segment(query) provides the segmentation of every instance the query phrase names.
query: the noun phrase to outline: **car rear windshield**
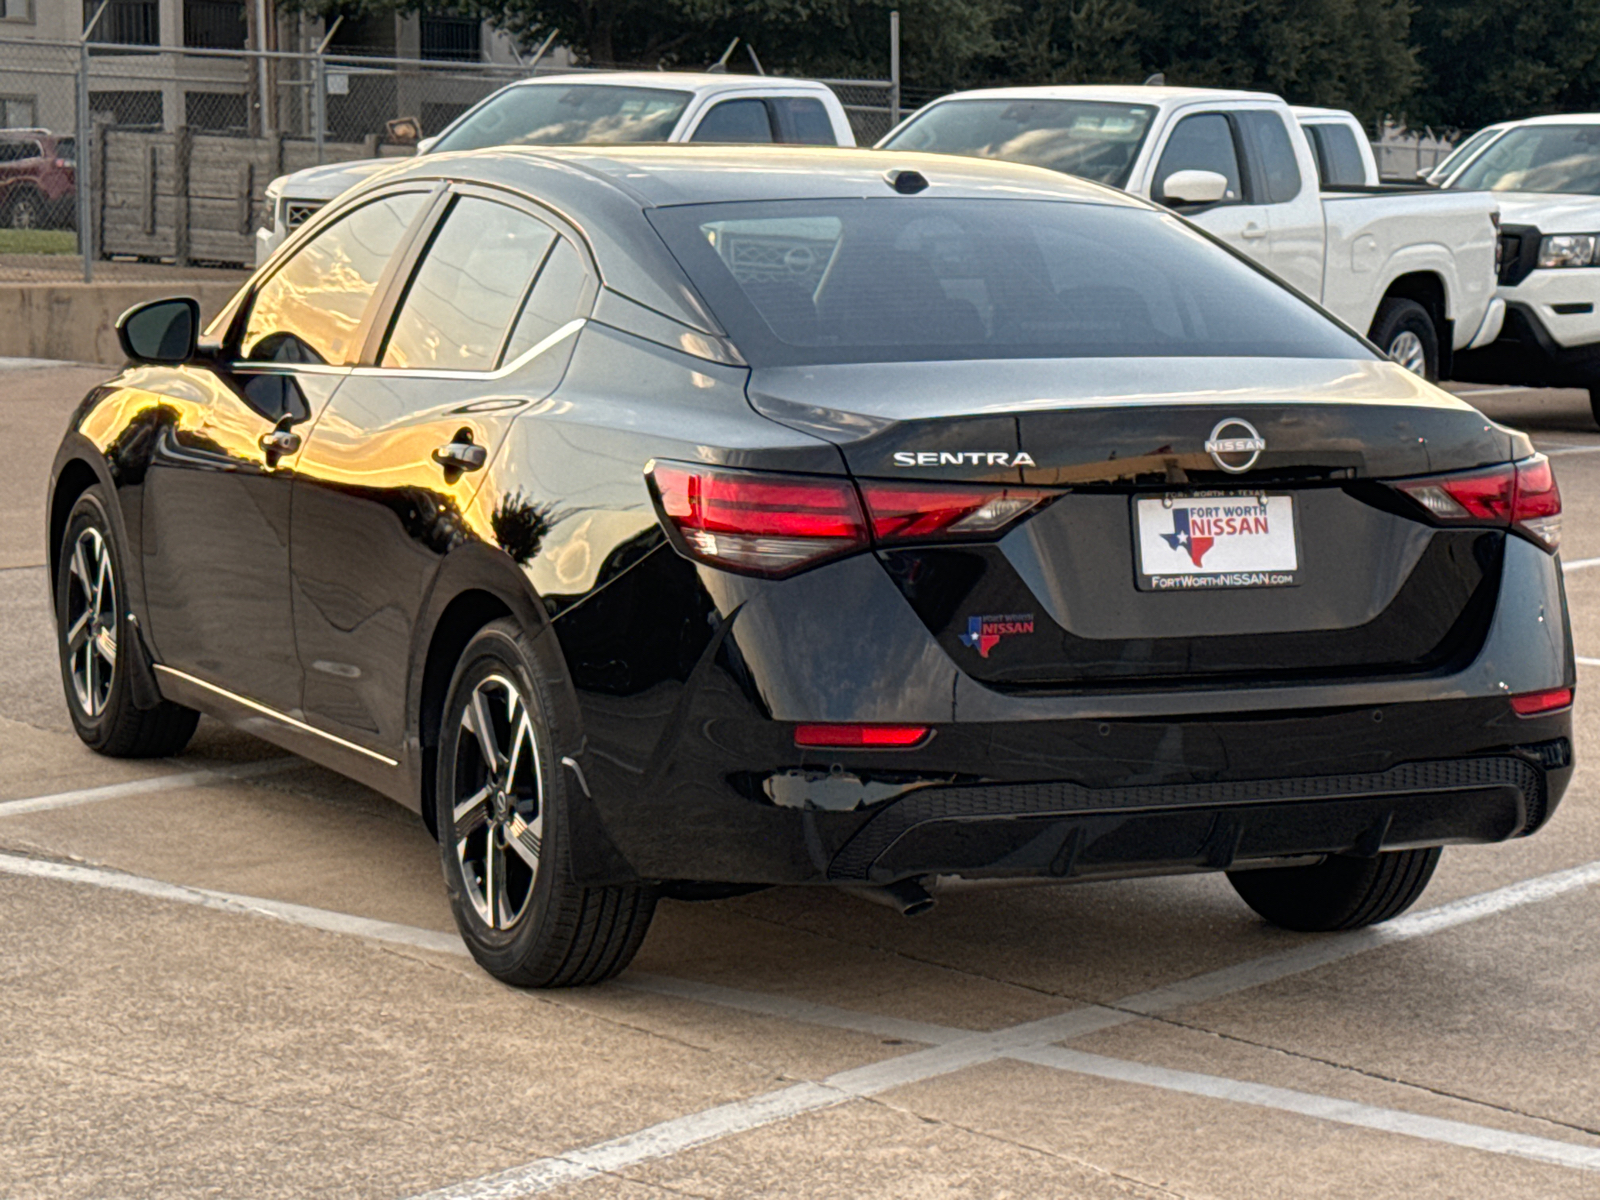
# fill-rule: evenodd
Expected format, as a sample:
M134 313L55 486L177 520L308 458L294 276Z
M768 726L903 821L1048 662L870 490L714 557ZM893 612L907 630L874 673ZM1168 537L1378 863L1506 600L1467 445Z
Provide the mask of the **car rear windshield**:
M1131 207L1037 200L916 198L796 200L678 206L649 210L649 218L752 365L1082 357L1210 356L1368 358L1364 344L1292 291L1172 215Z
M1600 125L1539 125L1510 130L1493 143L1450 184L1453 189L1470 190L1519 191L1600 195Z
M542 84L510 87L493 96L434 144L434 151L459 151L506 145L647 142L666 142L687 105L692 93L676 90L597 84Z
M1124 187L1156 110L1149 106L1074 100L1032 99L976 99L938 103L923 111L883 143L882 148L987 157L1045 167L1116 187Z

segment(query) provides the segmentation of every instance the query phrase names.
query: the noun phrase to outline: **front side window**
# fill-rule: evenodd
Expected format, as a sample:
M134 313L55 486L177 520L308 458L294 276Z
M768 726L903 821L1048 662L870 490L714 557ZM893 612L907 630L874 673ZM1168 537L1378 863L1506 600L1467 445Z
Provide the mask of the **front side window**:
M1450 184L1455 189L1600 195L1600 125L1539 125L1510 130L1493 143Z
M1159 201L1165 198L1165 181L1174 173L1184 170L1204 170L1222 175L1227 181L1224 202L1237 202L1242 196L1241 175L1236 147L1228 118L1221 114L1211 113L1185 117L1176 125L1162 153L1152 184L1151 195Z
M599 84L564 85L535 84L509 87L496 94L441 137L434 151L455 151L510 145L644 142L666 142L689 103L691 92Z
M1366 165L1353 131L1344 124L1314 124L1304 127L1310 138L1318 166L1320 182L1325 187L1363 186L1366 182Z
M554 229L521 210L470 195L456 198L440 229L435 234L403 298L380 362L384 367L487 370L494 368L516 309L556 238Z
M1129 206L1026 200L932 199L921 197L757 202L656 208L646 214L752 365L1092 357L1243 357L1370 358L1370 350L1298 295L1172 215Z
M700 143L733 143L746 144L769 143L774 141L771 123L766 104L760 99L746 98L726 101L716 104L701 121L690 140Z
M1124 187L1156 110L1150 106L1071 100L974 99L937 103L922 111L881 147L885 148L985 157L1044 167L1115 187Z
M1261 110L1242 110L1236 115L1253 149L1262 177L1258 191L1262 194L1253 198L1259 203L1275 204L1291 201L1301 193L1302 181L1297 156L1282 118L1278 113Z
M252 302L239 352L243 358L260 361L340 364L350 355L365 312L386 265L427 200L426 192L408 192L371 202L340 218L301 248L259 288Z

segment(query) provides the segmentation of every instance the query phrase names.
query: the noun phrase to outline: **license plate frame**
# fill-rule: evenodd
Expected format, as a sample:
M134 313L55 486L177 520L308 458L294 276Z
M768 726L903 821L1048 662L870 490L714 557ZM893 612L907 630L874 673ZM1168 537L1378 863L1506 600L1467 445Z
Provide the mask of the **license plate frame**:
M1300 538L1298 506L1292 493L1264 492L1194 492L1136 496L1131 499L1130 511L1136 585L1141 592L1169 592L1291 587L1300 585L1304 560ZM1190 547L1203 537L1208 544L1197 556Z

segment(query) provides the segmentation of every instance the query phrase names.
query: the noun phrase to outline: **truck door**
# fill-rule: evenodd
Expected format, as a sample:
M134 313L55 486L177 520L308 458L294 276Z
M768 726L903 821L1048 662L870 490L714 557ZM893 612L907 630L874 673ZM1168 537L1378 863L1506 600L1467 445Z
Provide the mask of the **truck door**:
M1247 185L1253 199L1264 205L1269 227L1266 263L1274 273L1309 297L1320 302L1323 292L1325 225L1314 159L1302 135L1298 147L1279 111L1264 109L1242 109L1233 114L1245 147Z
M1150 196L1159 203L1168 203L1164 189L1166 178L1181 170L1204 170L1222 175L1229 182L1223 200L1200 208L1175 207L1195 222L1268 267L1269 220L1264 204L1253 202L1247 191L1239 140L1227 113L1204 112L1183 116L1171 130L1161 151L1151 183Z

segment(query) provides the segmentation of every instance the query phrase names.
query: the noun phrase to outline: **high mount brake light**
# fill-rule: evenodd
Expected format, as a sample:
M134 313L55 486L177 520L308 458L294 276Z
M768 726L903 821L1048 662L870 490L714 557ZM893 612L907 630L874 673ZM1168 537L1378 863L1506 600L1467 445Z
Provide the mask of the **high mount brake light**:
M1049 493L1015 487L865 481L858 486L847 478L734 470L656 461L647 468L647 480L661 516L680 549L696 559L744 573L781 577L832 558L880 545L992 537L1049 499Z
M1529 458L1481 471L1400 481L1392 485L1424 508L1440 524L1487 525L1514 529L1551 553L1559 546L1562 504L1552 467L1547 457L1537 453Z

